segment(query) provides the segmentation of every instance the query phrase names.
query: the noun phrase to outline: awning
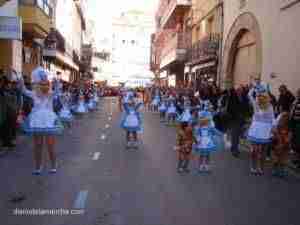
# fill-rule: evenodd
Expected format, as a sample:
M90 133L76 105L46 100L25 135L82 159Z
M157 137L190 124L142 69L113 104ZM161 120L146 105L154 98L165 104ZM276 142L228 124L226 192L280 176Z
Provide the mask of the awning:
M50 50L44 49L43 54L43 56L48 57L53 57L69 67L77 71L79 71L79 66L75 64L71 58L56 50Z
M209 67L216 66L216 61L212 61L210 62L205 63L198 65L196 65L192 67L192 72L196 72L197 70Z

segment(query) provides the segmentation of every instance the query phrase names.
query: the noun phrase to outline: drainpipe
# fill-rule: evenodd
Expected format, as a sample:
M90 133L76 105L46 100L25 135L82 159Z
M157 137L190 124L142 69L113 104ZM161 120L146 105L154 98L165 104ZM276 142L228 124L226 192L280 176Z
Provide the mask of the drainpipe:
M219 47L218 68L218 84L220 87L222 86L221 81L222 81L221 76L222 76L223 60L223 44L224 26L224 1L222 0L220 0L219 5L221 9L221 34Z

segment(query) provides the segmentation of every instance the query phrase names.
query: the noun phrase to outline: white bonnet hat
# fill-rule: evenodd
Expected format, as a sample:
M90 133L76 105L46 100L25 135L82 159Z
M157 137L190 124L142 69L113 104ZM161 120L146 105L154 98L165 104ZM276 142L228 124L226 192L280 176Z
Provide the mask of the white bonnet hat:
M38 83L42 81L48 81L48 72L41 67L38 67L34 70L33 71L31 75L31 79L32 83Z

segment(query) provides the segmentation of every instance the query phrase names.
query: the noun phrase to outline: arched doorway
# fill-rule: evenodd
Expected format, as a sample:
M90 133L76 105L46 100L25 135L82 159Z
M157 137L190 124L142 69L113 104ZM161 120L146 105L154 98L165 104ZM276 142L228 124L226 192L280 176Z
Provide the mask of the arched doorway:
M261 76L262 68L262 41L261 34L258 22L253 14L248 12L239 16L233 24L230 30L225 43L224 48L222 76L221 79L223 87L227 87L238 86L242 84L248 84L250 80L251 76Z
M255 38L249 30L243 32L236 46L236 51L234 56L232 72L233 85L234 87L238 87L242 85L248 85L251 80L251 76L255 75L256 71L256 42Z

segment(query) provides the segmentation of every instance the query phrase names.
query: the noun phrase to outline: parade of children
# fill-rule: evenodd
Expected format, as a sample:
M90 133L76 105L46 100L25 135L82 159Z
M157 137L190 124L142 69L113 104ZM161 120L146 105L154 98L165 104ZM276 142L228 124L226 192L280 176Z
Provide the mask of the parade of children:
M203 84L196 88L178 87L160 87L155 85L142 89L136 89L128 87L120 87L117 100L119 109L119 127L125 138L124 149L131 150L143 149L143 139L145 127L144 122L144 114L152 114L158 121L159 126L176 133L173 142L177 160L175 168L180 174L192 171L198 174L211 174L218 165L217 154L226 151L230 152L234 159L246 154L249 161L249 175L258 176L263 176L269 168L265 165L271 165L271 173L274 177L283 178L287 177L291 167L300 169L300 89L296 94L294 102L288 105L283 101L285 93L290 93L284 85L280 86L278 102L272 92L276 92L271 86L260 81L259 77L254 77L252 82L248 85L235 88L227 88L222 90L212 84ZM25 82L20 74L14 71L6 78L8 82L15 83L15 92L10 91L9 93L21 93L24 100L32 99L32 108L27 104L23 104L24 109L19 111L16 123L20 123L20 131L33 139L33 175L43 175L47 170L51 174L58 173L56 145L59 136L72 127L72 123L77 120L84 119L93 112L101 110L101 100L105 94L104 88L97 86L94 82L76 83L69 83L54 76L47 70L41 66L32 71L29 82ZM43 159L43 147L47 150L50 164L46 166ZM3 140L12 145L13 139L7 141L3 136Z
M171 88L154 86L147 90L150 95L150 112L156 113L156 106L158 106L159 118L161 125L168 125L173 124L170 129L176 129L176 137L174 149L176 150L177 163L175 167L178 173L189 172L192 164L194 167L194 172L202 174L207 174L212 171L210 166L217 167L218 162L214 162L214 153L230 150L234 158L240 158L240 154L244 152L248 154L250 166L249 175L260 176L265 175L266 165L271 163L273 177L284 178L288 175L289 168L300 168L299 139L300 113L300 89L297 94L295 102L290 106L290 110L279 106L272 92L270 85L262 83L258 77L254 77L253 82L246 86L221 90L215 86L205 84L197 89L187 88L182 87L178 88L172 87ZM238 134L232 125L237 121L244 121L239 123ZM271 149L270 157L267 157L267 149ZM279 98L283 97L281 93ZM190 163L191 160L196 163Z

